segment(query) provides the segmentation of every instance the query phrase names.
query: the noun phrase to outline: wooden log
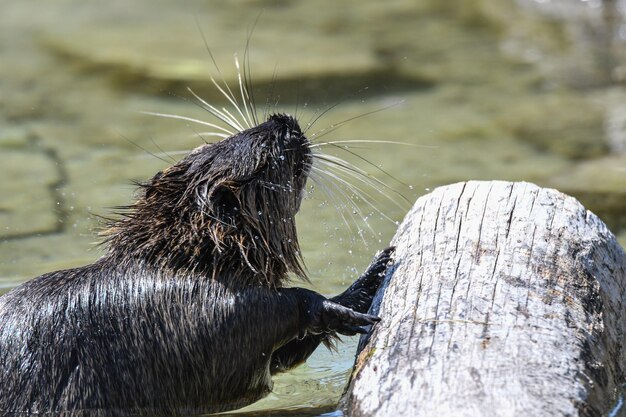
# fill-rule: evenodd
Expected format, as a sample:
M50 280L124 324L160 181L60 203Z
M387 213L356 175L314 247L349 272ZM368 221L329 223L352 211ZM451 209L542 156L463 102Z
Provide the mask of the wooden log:
M392 243L396 248L395 262L375 300L374 310L381 318L368 341L362 340L353 375L340 404L346 416L606 416L619 401L621 385L625 382L626 356L625 340L626 328L626 255L604 223L574 199L555 190L541 188L529 183L487 182L472 181L443 187L419 199L400 227Z

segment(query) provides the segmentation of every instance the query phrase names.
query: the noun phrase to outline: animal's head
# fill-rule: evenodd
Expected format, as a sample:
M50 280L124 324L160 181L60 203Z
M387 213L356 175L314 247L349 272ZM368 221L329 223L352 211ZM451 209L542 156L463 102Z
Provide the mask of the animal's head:
M200 146L175 165L160 172L142 186L136 203L128 207L122 218L114 221L107 234L113 252L121 249L163 267L188 269L197 271L216 273L215 267L236 269L246 275L253 274L259 281L277 285L276 278L283 279L289 271L304 277L295 224L295 215L299 209L312 161L310 144L293 117L281 113L269 117L267 121L237 133L217 143Z

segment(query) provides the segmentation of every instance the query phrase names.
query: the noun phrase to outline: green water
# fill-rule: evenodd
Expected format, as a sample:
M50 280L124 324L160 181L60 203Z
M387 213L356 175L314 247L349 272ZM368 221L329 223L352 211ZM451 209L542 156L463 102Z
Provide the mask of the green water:
M345 120L356 118L319 140L356 140L400 142L404 144L352 143L347 151L328 146L323 150L346 159L388 185L386 195L372 195L377 211L362 203L357 210L347 205L340 191L329 198L318 185L304 203L298 219L301 242L313 288L328 295L339 292L359 274L376 250L385 246L414 199L439 185L470 179L528 180L574 195L606 221L618 236L623 235L626 181L626 117L621 16L600 2L484 0L478 1L331 1L249 0L241 2L140 0L91 3L75 0L48 2L3 0L0 25L0 293L40 273L91 262L103 253L98 241L99 217L132 200L132 181L146 179L202 142L200 125L149 116L140 111L171 113L207 120L210 116L195 105L187 86L214 104L225 101L210 83L209 73L236 87L235 52L242 60L250 28L259 20L250 39L250 62L258 110L297 112L302 125L335 104L308 132L317 132ZM352 364L355 340L347 340L336 354L320 349L305 366L276 379L275 393L248 409L257 410L331 406L340 395ZM222 75L212 66L198 25L214 55Z

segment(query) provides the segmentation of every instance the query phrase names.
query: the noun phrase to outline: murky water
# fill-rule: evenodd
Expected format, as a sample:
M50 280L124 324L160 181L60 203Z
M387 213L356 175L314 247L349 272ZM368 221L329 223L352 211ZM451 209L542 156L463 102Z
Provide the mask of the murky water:
M296 112L303 125L336 104L309 131L332 131L318 140L366 140L370 143L351 143L348 150L326 145L325 151L346 159L385 183L386 197L359 183L377 208L364 204L350 208L341 192L327 197L322 183L313 189L298 218L302 247L314 289L324 293L337 294L362 271L375 251L388 243L397 225L415 199L436 186L469 179L527 180L572 194L607 222L617 235L623 234L626 206L626 126L623 6L622 1L419 1L299 2L287 0L251 0L229 4L199 0L182 3L164 0L94 3L71 0L47 2L4 0L0 22L0 292L43 272L88 263L99 257L103 249L96 245L99 217L132 200L132 181L146 179L202 142L201 125L149 116L140 111L171 113L207 120L209 116L194 103L187 86L214 103L225 101L209 82L209 73L236 86L233 52L242 58L250 29L258 19L248 49L259 112L274 111ZM277 379L275 393L249 409L253 410L332 406L341 393L353 359L354 341L348 340L335 355L320 349L306 366ZM222 73L215 70L199 31L203 32ZM335 131L332 125L355 118Z

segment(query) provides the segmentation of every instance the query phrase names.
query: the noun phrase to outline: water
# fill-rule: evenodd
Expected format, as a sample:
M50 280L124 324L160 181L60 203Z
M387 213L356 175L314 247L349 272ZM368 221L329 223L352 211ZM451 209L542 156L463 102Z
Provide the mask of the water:
M298 218L302 249L314 290L329 294L340 292L363 270L376 250L385 246L414 200L436 186L469 179L527 180L572 194L606 221L619 238L624 236L626 120L624 81L624 2L526 0L422 1L297 2L286 0L251 0L229 4L198 0L181 3L163 0L115 1L100 4L69 0L50 2L4 0L0 22L0 292L41 273L91 262L103 253L96 236L103 215L133 199L131 181L146 179L201 143L201 125L149 116L140 111L171 113L207 120L209 116L195 105L188 87L213 103L224 103L209 81L209 72L220 79L205 49L199 25L227 82L236 83L233 52L242 60L250 26L259 18L250 41L250 61L258 108L296 113L302 125L334 105L309 131L333 130L318 140L368 140L373 142L325 147L326 152L346 159L388 184L387 196L373 195L378 212L366 204L350 208L339 193L329 198L319 184L304 203ZM340 395L352 364L355 340L348 340L335 355L320 348L306 366L277 379L275 393L248 410L329 408ZM357 117L336 130L330 126ZM378 144L379 139L403 144Z

